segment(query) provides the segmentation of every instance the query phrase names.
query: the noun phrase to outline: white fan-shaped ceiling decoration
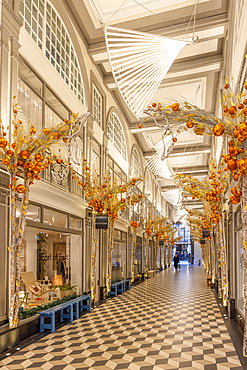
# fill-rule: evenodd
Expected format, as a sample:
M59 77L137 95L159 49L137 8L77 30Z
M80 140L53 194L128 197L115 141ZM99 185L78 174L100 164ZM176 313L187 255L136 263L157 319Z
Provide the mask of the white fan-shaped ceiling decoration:
M151 34L106 26L105 31L106 44L115 81L127 105L136 116L138 118L142 115L143 109L149 104L152 97L167 73L178 54L188 42L180 40L162 37Z
M174 189L170 190L167 191L163 192L162 193L162 194L168 202L174 205L178 205L179 201L180 201L181 193L180 189Z
M169 165L168 166L167 159L162 159L162 155L164 150L164 143L161 139L161 141L157 143L154 147L156 151L146 162L147 166L150 168L153 173L157 175L166 179L170 179L174 176L174 172ZM171 135L165 138L166 144L168 148L173 143L172 141L172 137Z

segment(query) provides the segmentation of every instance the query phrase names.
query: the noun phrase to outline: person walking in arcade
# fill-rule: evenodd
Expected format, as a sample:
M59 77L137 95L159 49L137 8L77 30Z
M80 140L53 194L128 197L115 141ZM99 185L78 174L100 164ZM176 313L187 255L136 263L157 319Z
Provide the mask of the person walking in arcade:
M179 258L177 254L175 254L174 259L174 267L176 271L177 271L179 260Z

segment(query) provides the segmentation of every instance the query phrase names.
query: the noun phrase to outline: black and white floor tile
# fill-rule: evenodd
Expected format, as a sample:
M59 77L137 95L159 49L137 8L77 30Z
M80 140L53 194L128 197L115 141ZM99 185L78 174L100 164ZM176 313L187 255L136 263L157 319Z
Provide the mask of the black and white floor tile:
M114 369L148 370L175 369L199 369L212 370L243 369L236 352L211 289L207 287L205 276L202 267L192 267L182 266L181 271L175 273L173 268L159 273L153 278L142 283L123 294L108 301L73 323L56 330L55 334L49 334L36 342L5 358L0 363L2 369L56 370L91 369L101 370Z

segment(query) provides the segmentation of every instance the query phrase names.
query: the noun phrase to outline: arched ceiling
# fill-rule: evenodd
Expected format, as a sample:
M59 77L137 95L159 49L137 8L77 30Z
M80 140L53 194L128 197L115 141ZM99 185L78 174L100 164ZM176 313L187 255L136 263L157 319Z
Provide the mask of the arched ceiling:
M93 62L101 71L104 77L104 82L106 86L114 95L121 107L129 123L130 129L135 136L143 151L144 155L147 159L155 152L154 145L161 140L162 131L156 127L152 120L148 120L140 131L137 120L124 102L118 90L111 71L111 67L108 58L102 25L100 21L116 27L136 30L171 37L192 36L193 26L193 16L195 0L125 0L118 1L108 0L69 0L67 3L83 34L88 44L88 52ZM185 99L215 114L216 107L215 103L218 99L219 72L223 69L223 58L228 26L228 0L200 0L197 8L195 34L200 38L196 44L188 45L181 51L156 93L153 100L164 102L168 99ZM205 135L201 137L192 133L180 134L177 142L173 147L168 159L168 164L175 173L190 174L202 179L208 175L208 163L211 152L211 138ZM176 188L173 182L160 178L159 181L164 191ZM123 4L121 9L116 11Z

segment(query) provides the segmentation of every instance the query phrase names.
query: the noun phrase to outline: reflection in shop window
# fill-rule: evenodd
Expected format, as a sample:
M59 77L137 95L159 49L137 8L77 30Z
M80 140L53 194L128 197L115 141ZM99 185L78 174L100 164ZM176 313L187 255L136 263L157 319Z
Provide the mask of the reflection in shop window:
M51 226L55 226L63 228L66 228L67 226L67 215L56 211L45 208L44 207L43 222L50 225Z

